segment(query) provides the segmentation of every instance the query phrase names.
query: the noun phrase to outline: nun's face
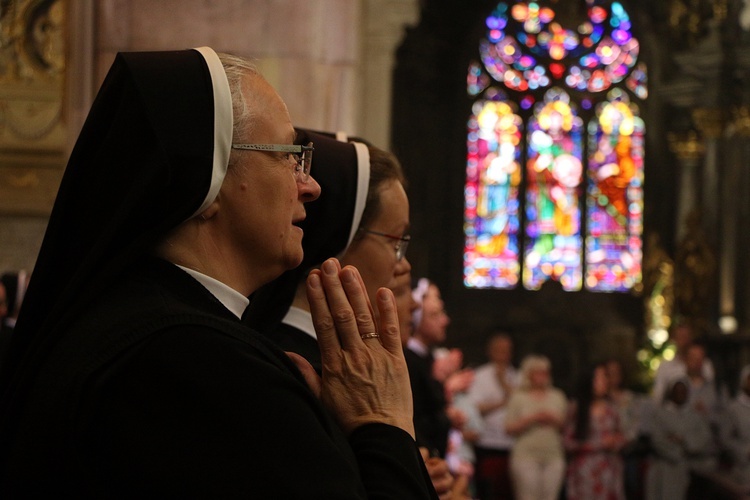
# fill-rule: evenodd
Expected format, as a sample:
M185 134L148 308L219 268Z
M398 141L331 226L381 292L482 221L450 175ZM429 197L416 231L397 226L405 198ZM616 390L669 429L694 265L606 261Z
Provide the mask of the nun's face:
M367 289L371 303L376 304L376 293L378 289L392 284L401 276L410 272L411 266L406 257L399 261L397 260L394 240L377 234L363 233L359 238L353 241L341 259L341 265L354 265L359 271ZM401 183L395 180L386 183L380 189L380 213L367 228L372 231L398 236L402 236L407 232L409 225L409 205L407 196ZM374 314L378 316L378 309L374 307Z
M399 322L402 345L405 347L412 333L413 328L412 323L412 314L419 306L412 296L411 279L411 273L408 272L395 278L393 282L389 284L389 288L393 291L394 295Z
M297 225L306 216L303 203L315 200L320 195L320 187L312 177L306 184L295 181L293 164L286 153L241 150L232 152L233 169L222 187L222 208L228 213L226 230L231 234L232 242L253 271L262 273L264 281L269 281L288 269L298 266L302 259L303 253L301 244L303 232ZM295 133L285 105L270 85L260 77L247 77L245 86L248 105L256 110L257 118L251 132L244 137L235 138L233 142L241 142L265 144L293 144Z
M450 323L450 319L445 310L444 303L441 297L440 291L436 285L431 284L424 296L422 303L422 318L420 324L415 328L422 341L429 345L435 345L443 343L446 339L447 327Z

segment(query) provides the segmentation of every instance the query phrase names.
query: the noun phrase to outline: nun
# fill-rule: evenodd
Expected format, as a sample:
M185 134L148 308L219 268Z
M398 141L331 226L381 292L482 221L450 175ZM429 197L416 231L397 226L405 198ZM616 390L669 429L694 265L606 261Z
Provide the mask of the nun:
M320 352L305 289L306 278L311 270L319 267L327 258L340 256L353 240L365 209L370 179L370 160L368 147L362 142L350 141L347 134L340 132L336 134L297 128L296 144L306 144L310 142L315 143L315 177L321 188L321 196L306 205L306 218L298 225L305 231L302 243L304 254L302 262L298 267L287 271L269 284L265 285L252 296L243 320L246 324L263 333L273 342L285 351L296 353L308 360L318 374L322 373Z
M289 356L241 322L249 295L301 262L305 204L319 197L320 187L310 175L313 144L294 145L295 132L283 101L249 62L206 49L118 54L100 90L68 162L0 380L0 495L4 498L123 498L146 497L195 498L436 498L416 445L411 421L408 373L401 351L394 298L388 289L379 291L372 307L357 270L330 258L307 279L307 293L328 371L321 380L307 363ZM377 324L370 308L380 311Z
M358 140L347 141L347 137L341 133L335 135L298 129L298 140L315 142L316 147L316 175L323 188L323 194L308 206L307 219L300 224L305 230L303 263L260 291L252 301L247 320L267 334L269 338L283 349L297 353L306 358L318 372L322 372L321 357L305 288L305 279L310 270L319 267L327 258L338 257L343 265L351 264L359 269L371 301L375 302L378 288L391 286L401 276L410 275L411 266L404 254L408 240L409 217L408 200L404 190L405 179L400 164L392 154ZM282 307L279 311L270 302Z

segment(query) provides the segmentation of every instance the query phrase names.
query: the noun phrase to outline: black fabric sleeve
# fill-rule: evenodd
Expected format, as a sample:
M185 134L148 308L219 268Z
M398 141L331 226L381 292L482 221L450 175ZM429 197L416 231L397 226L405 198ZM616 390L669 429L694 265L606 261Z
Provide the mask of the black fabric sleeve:
M415 354L407 349L405 355L409 372L413 398L414 424L418 446L427 447L431 453L435 453L444 458L447 445L447 437L450 426L450 422L445 411L445 401L441 393L442 389L438 382L431 378L429 365Z
M438 499L416 444L409 434L401 429L383 424L368 424L357 429L350 435L350 441L358 462L361 476L369 499Z
M314 395L291 371L285 371L252 346L208 328L194 326L174 328L157 333L98 375L81 410L79 431L80 445L91 482L92 496L132 498L146 494L175 498L319 498L323 499L412 498L412 492L421 492L416 498L427 498L420 465L410 455L414 446L397 433L387 432L384 441L376 445L365 438L356 453ZM379 481L391 483L384 491L409 493L390 497L369 495L370 482L364 483L359 473L362 468L378 473ZM395 460L384 456L395 453L399 458Z

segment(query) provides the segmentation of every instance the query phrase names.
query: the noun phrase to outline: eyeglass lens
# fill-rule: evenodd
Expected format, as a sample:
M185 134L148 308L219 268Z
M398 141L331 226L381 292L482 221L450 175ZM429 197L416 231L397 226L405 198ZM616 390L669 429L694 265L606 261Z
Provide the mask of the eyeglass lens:
M298 164L299 169L295 172L297 177L300 182L305 183L309 180L312 160L313 148L312 150L313 143L309 142L303 149L301 153L293 155Z
M409 241L410 240L401 240L397 243L396 250L396 256L398 261L402 261L405 256Z

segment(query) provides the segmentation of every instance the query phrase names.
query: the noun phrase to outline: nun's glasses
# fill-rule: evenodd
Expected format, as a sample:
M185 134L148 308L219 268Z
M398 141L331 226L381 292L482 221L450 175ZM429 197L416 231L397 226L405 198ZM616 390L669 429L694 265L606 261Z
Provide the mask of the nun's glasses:
M396 241L395 247L397 261L401 261L404 257L409 243L411 239L411 235L397 236L388 234L363 228L360 228L359 231L370 234L381 236Z
M232 144L232 149L249 150L267 152L282 152L289 153L290 158L295 164L293 173L296 180L301 183L305 183L309 181L312 158L312 154L314 150L312 141L305 146L299 145L277 144Z

